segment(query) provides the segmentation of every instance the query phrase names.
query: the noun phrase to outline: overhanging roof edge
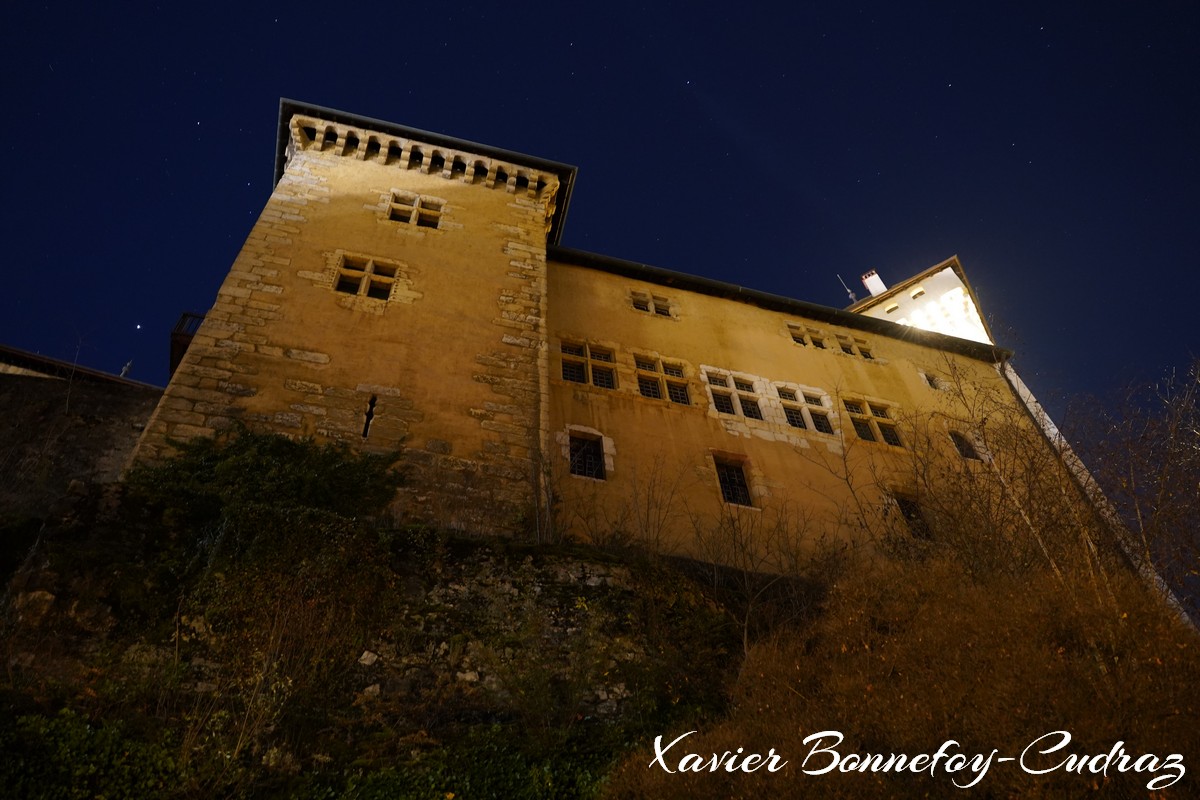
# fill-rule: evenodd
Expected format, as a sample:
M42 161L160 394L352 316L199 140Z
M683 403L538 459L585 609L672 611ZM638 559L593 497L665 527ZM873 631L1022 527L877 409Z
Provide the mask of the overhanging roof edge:
M599 270L665 286L670 286L756 305L768 309L865 331L895 339L913 342L953 352L989 363L1000 363L1011 358L1012 352L1003 348L921 329L867 316L847 310L794 299L699 276L691 275L645 264L559 246L548 248L548 260Z

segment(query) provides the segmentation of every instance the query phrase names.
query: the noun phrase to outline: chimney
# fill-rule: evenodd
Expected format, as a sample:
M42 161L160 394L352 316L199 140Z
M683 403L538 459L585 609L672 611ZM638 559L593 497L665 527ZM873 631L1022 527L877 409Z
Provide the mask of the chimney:
M875 270L871 270L861 276L862 283L872 296L877 296L885 292L887 288Z

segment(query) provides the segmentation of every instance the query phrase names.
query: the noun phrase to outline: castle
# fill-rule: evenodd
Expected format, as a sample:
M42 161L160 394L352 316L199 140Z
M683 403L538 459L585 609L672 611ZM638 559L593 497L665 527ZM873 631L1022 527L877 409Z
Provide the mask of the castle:
M741 519L764 531L766 516L787 509L836 536L855 537L867 517L922 535L928 521L929 474L970 475L996 460L998 419L1037 434L1038 457L1062 462L1053 428L1008 363L1009 353L995 345L961 265L955 257L889 289L872 272L863 278L872 295L844 311L560 246L576 171L567 165L285 99L280 105L275 188L179 364L137 447L135 459L155 460L170 451L170 440L210 435L239 422L292 435L342 441L364 450L403 450L409 485L397 504L408 517L476 532L603 538L638 534L693 551L704 520Z

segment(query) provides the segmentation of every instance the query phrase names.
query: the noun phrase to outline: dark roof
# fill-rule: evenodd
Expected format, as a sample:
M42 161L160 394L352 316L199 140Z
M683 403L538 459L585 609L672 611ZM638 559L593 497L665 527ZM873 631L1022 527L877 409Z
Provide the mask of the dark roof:
M350 113L281 97L280 103L273 185L280 180L286 163L288 142L290 137L290 121L294 115L300 114L408 139L414 139L427 144L474 153L553 174L560 180L549 237L550 244L557 244L560 238L573 188L577 167L492 146Z
M5 364L49 377L94 382L103 382L152 389L161 392L161 387L125 378L45 356L0 344L0 364Z
M643 264L563 247L549 247L548 260L599 270L633 279L755 305L766 309L932 347L991 363L999 363L1011 357L1011 351L991 345L938 333L867 316L855 312L793 299L710 279ZM943 268L948 264L944 263L936 268Z

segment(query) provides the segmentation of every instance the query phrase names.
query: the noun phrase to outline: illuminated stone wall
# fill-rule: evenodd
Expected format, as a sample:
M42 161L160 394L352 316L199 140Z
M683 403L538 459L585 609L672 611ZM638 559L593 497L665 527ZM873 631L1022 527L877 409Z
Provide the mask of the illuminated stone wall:
M754 521L785 513L813 528L852 538L864 524L864 506L885 514L889 504L914 492L913 455L917 447L957 460L956 447L975 436L972 405L985 394L1015 413L1022 408L995 365L1003 356L984 341L966 341L893 324L883 303L865 304L881 320L561 248L555 244L574 174L570 167L333 112L327 119L312 109L284 118L280 178L146 429L135 458L155 460L170 452L170 440L215 434L238 423L378 451L402 449L409 480L396 506L406 518L483 533L650 539L651 545L695 553L694 531L725 519ZM929 301L954 290L932 269L923 290ZM899 298L909 318L919 312L914 289ZM968 290L962 315L979 319Z

